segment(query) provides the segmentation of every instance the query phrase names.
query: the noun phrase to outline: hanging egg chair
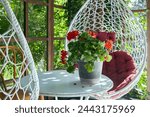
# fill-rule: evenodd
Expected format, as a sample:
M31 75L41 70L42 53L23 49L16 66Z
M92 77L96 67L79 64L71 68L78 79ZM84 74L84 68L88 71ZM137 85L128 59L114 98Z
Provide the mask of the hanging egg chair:
M128 69L127 68L123 68L125 66L121 64L118 68L118 69L122 69L126 72L121 72L117 74L124 74L127 78L131 77L128 79L124 78L120 83L121 88L117 88L117 86L116 85L117 90L110 91L106 92L103 96L95 95L96 98L101 99L117 99L129 92L137 83L139 80L146 63L147 51L147 45L146 36L144 31L140 24L136 19L133 14L130 10L122 0L87 0L85 4L83 5L74 18L69 28L69 32L73 30L78 30L81 32L83 32L87 30L91 30L97 32L115 32L116 36L116 38L113 49L111 53L114 58L112 59L116 60L114 56L119 56L119 60L124 60L124 64L128 65L128 68L133 65L132 73L126 76L127 71ZM117 66L105 65L108 63L104 63L105 69L113 68L112 69ZM117 81L123 77L119 78L117 75L114 79L117 80L115 81L111 78L111 76L107 76L114 81L114 85L116 81ZM133 62L130 64L126 64L129 60ZM107 75L107 72L103 70L103 74ZM123 85L121 84L127 80L126 84ZM116 73L120 71L114 68ZM66 39L66 50L68 42ZM114 63L118 63L121 61L117 61Z
M39 95L39 83L37 73L35 68L34 61L27 42L19 24L7 0L0 0L0 5L4 7L0 10L0 18L5 19L5 24L7 31L3 32L5 33L0 34L0 83L0 99L5 100L26 100L24 99L33 100L37 100ZM29 74L28 81L29 81L26 85L22 85L22 76ZM4 26L1 23L0 26Z

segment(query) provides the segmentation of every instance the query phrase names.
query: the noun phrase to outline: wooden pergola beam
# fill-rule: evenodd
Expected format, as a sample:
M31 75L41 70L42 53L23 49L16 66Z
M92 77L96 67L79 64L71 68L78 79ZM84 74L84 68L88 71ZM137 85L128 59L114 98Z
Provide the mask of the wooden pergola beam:
M30 4L37 5L48 6L48 3L40 1L30 0L22 0L25 2L32 3Z
M33 5L46 6L50 5L48 4L50 3L40 1L30 0L22 0L23 2L27 2ZM63 9L67 8L65 6L61 5L54 4L55 9L56 8Z
M28 37L26 38L28 42L37 41L48 41L48 37ZM60 40L65 40L65 37L54 37L54 40L59 40L62 41ZM13 38L9 41L11 42L15 42L14 38ZM4 42L2 38L0 38L0 42ZM10 40L8 39L10 38L5 38L6 41ZM18 40L17 37L16 39Z
M146 12L147 9L140 9L138 10L132 10L132 12Z
M148 45L147 43L148 47L148 58L147 63L148 61L147 66L148 79L146 80L148 80L147 84L148 88L148 92L149 94L148 99L150 99L150 0L147 0L147 41Z
M54 37L54 0L48 0L47 13L47 18L48 16L47 20L48 18L47 24L48 22L48 31L47 29L48 33L47 31L48 37L48 46L47 44L48 50L47 48L48 54L47 52L48 64L47 69L48 71L53 69L53 65L54 55L54 43L53 45Z

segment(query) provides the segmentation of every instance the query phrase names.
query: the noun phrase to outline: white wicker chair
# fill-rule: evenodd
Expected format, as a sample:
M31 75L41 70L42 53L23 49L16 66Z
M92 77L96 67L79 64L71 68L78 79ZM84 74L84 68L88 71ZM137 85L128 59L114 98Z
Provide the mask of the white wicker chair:
M124 95L128 92L136 85L139 80L146 63L147 51L147 44L146 37L145 33L140 24L135 18L133 14L122 0L87 0L87 2L83 5L74 18L69 28L68 32L74 30L78 30L82 32L86 30L91 30L99 32L99 31L110 32L112 31L116 33L116 41L114 46L113 51L121 50L129 53L133 58L136 64L137 72L134 79L126 86L112 94L105 93L107 94L104 95L99 97L98 94L96 97L100 99L112 99L112 97L116 97L114 98L116 99ZM68 42L66 39L66 51Z
M5 51L1 49L0 50L0 54L3 55L2 60L0 64L0 74L3 74L4 77L8 72L7 70L4 74L5 69L10 66L14 66L17 67L17 79L15 78L10 79L13 80L13 85L11 85L9 91L6 92L3 88L0 88L0 95L6 96L4 98L4 99L9 100L15 99L22 99L22 100L26 99L26 95L30 90L29 95L30 95L29 98L31 100L37 100L39 95L39 83L37 73L35 67L33 58L31 53L27 42L25 37L15 16L7 0L0 0L0 4L2 4L4 8L3 10L0 10L0 14L3 18L4 16L10 24L10 27L8 31L2 34L0 34L0 39L1 43L0 46L6 46L6 47ZM15 44L23 53L24 54L24 58L23 61L16 63L13 62L10 57L10 52L8 47L11 45L12 47L12 44ZM23 86L21 83L22 78L27 70L28 74L30 74L29 81L26 85L27 86ZM22 94L21 98L19 97L20 89ZM12 43L11 42L12 40L14 42Z

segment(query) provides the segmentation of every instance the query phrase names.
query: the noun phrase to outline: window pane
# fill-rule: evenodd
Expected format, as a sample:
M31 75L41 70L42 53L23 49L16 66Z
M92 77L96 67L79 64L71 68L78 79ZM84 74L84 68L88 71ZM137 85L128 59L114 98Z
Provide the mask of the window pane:
M23 3L19 0L13 0L9 1L12 2L10 4L12 9L13 9L14 12L23 30L23 22L24 24L23 19L23 15L24 17L23 13L24 15L23 8ZM5 11L3 6L0 2L0 34L2 34L8 30L10 26L10 24L6 18L7 17L4 17L3 13L1 12L4 12L6 14L4 15L7 16Z
M63 69L63 64L61 64L60 53L62 49L63 51L64 47L64 40L55 40L54 43L54 69Z
M54 33L55 37L65 37L68 27L67 29L67 17L65 13L65 11L66 10L62 9L55 8L54 11L55 15L54 13Z
M46 63L47 59L47 41L35 41L33 42L29 42L29 46L34 59L34 60L37 70L44 71L46 71L47 65L47 61Z
M54 4L59 5L63 5L68 1L66 0L54 0Z
M29 4L29 37L46 37L47 35L47 14L46 16L47 8L45 6L41 6Z

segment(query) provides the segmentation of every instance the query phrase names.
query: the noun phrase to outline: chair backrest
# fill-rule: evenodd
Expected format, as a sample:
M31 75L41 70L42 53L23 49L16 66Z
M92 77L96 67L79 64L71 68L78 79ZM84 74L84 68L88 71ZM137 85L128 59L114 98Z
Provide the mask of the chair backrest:
M0 47L0 52L3 56L3 61L1 61L0 66L0 74L4 75L3 76L7 75L7 72L4 73L6 74L2 74L3 70L7 68L5 67L11 65L17 66L18 65L17 61L15 64L15 60L13 61L11 61L10 56L12 57L8 50L10 50L11 47L10 46L14 45L18 47L22 52L24 56L23 59L24 60L20 63L21 67L17 67L20 69L16 69L16 70L18 74L15 73L15 70L14 71L14 76L18 75L17 76L17 80L13 80L14 82L14 84L9 91L9 92L4 91L1 87L0 90L0 95L3 94L5 94L6 95L4 99L12 99L15 97L19 99L18 93L20 92L20 88L23 95L21 99L25 99L25 98L27 91L30 91L30 99L33 100L38 99L39 93L39 84L38 77L35 66L33 58L27 42L25 37L17 20L16 17L11 8L8 1L6 0L0 0L0 4L2 4L4 8L4 10L0 10L0 16L4 17L8 22L10 25L8 31L2 34L0 34L0 38L1 44L0 42L1 49ZM29 81L30 81L26 86L22 86L21 81L21 80L24 75L26 71L28 71L29 77ZM5 55L5 52L3 50L5 47L6 53ZM17 57L20 54L16 54ZM17 60L19 58L16 58L16 62ZM13 68L15 69L15 67Z
M22 66L24 65L21 64L24 59L24 55L22 51L23 50L21 50L16 46L0 46L0 51L1 49L0 56L0 61L2 61L7 58L4 57L8 57L8 58L13 64L12 68L13 66L13 78L15 79L17 75L17 64L18 66L18 67L22 65ZM24 67L21 68L23 69Z
M9 85L13 85L16 82L17 78L18 76L19 78L19 72L22 72L24 69L25 64L24 61L25 63L24 59L24 55L22 51L23 50L21 50L16 46L0 46L0 60L1 62L5 61L6 57L10 63L11 63L13 64L8 64L5 66L6 67L1 70L3 71L0 71L1 73L1 78L3 82L2 83L4 84L2 84L6 91L7 89L8 91L8 86L7 88L8 84L10 88L11 86ZM4 75L6 75L6 79L5 77Z

